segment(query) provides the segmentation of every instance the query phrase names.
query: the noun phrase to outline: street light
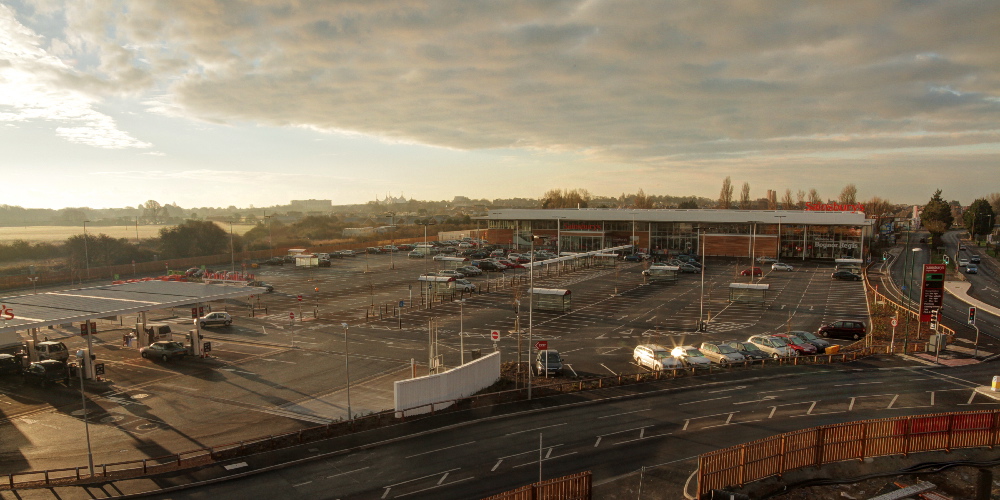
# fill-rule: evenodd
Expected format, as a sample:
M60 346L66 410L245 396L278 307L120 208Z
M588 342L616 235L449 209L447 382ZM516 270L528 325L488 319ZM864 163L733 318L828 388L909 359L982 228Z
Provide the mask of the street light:
M271 229L271 219L274 215L270 216L264 215L264 219L266 220L268 228L269 238L269 246L270 258L273 258L273 243Z
M563 216L553 216L556 220L557 224L557 256L561 256L561 221L567 217Z
M389 212L388 215L390 215L391 220L389 229L390 233L390 270L394 270L394 263L393 256L396 251L394 243L394 229L395 231L394 222L394 212Z
M347 386L347 405L348 421L353 419L351 408L350 389L349 360L348 331L349 324L345 322L340 325L343 327L345 336L345 367Z
M95 474L91 442L89 430L89 421L85 394L84 389L84 376L85 360L82 358L90 352L89 349L86 353L82 350L78 351L77 355L79 362L79 370L80 386L83 416L85 425L85 430L88 453L88 461L90 476L94 478ZM90 336L89 318L86 319L87 325L88 341Z
M234 275L235 273L235 254L234 250L233 231L233 223L234 222L230 221L230 236L231 258L231 270Z
M907 240L906 247L907 251L904 257L904 283L905 295L907 306L906 324L904 328L904 353L907 353L909 331L908 328L910 320L912 303L911 293L913 276L913 268L915 264L916 253L922 250L919 247L910 249L910 239L912 232L912 222L907 234ZM909 279L907 279L907 272L909 272Z
M781 252L782 248L781 231L781 227L782 219L788 216L784 215L777 215L773 217L778 218L778 240L776 262L780 262Z
M760 221L748 221L751 226L751 230L749 246L750 260L750 269L749 267L750 283L752 284L754 279L755 255L755 232L756 226Z
M704 297L705 275L705 251L701 236L701 228L699 226L695 228L697 232L697 242L701 256L700 262L701 266L700 272L701 276L701 283L699 307L699 312L698 327L697 331L701 332L705 331L704 310Z
M28 277L27 279L32 282L33 288L33 294L37 294L36 283L38 281L39 277L35 276L37 277Z
M459 300L460 306L460 334L459 332L460 340L460 364L464 366L464 306L466 299Z
M84 220L83 223L84 236L85 250L85 258L86 276L88 279L90 278L89 273L89 257L88 240L89 238L87 234L86 224L91 221L87 220Z

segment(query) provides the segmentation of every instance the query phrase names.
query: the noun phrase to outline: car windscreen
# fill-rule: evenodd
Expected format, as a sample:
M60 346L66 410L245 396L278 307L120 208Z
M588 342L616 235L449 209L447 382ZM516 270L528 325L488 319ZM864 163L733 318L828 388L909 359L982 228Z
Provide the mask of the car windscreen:
M775 337L770 339L773 344L774 345L778 347L785 346L787 346L787 342L783 339L781 338Z
M751 351L760 351L759 347L754 344L749 342L744 342L746 343L742 343L744 350Z
M163 345L164 348L175 349L184 349L184 345L178 342L168 342Z
M806 340L817 340L817 338L814 334L807 332L801 332L796 334L797 336Z
M727 354L736 353L736 350L729 346L725 345L720 345L719 344L718 349L721 354Z
M702 352L700 350L696 349L689 349L685 351L685 352L687 356L695 357L699 357L703 356Z

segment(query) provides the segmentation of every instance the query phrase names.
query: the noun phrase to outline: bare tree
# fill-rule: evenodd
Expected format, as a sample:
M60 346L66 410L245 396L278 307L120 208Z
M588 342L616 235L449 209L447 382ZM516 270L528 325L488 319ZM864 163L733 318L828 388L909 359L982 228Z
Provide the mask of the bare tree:
M733 197L733 188L730 176L728 176L724 179L719 199L719 208L724 209L729 209L732 207Z
M590 192L585 189L575 189L569 190L555 189L551 189L544 194L542 200L542 208L548 209L559 208L578 208L576 207L586 208L591 198Z
M806 192L800 189L798 189L796 195L797 199L797 203L800 209L805 209Z
M817 190L815 188L811 188L808 195L808 199L810 203L822 203L822 200L818 194Z
M633 208L642 209L648 209L653 208L653 201L649 196L645 195L644 191L640 188L634 198Z
M839 198L839 202L843 204L857 204L857 189L855 184L851 183L844 187L840 194Z
M793 201L791 189L786 189L783 197L781 203L783 210L790 210L794 203Z
M1000 193L993 193L988 195L986 199L987 199L994 211L994 213L1000 214Z
M744 182L741 189L740 202L740 209L745 210L751 209L750 192L750 186L748 182Z

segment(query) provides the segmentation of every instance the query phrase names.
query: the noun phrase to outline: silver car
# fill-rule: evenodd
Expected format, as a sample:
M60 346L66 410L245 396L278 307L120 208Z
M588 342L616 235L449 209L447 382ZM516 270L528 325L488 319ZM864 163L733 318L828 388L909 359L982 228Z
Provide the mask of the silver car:
M795 355L795 351L789 346L785 340L780 338L769 335L755 335L750 337L747 341L755 345L760 349L775 359L782 357L789 357Z
M654 371L660 371L666 369L683 368L682 362L671 354L664 346L656 344L645 344L637 346L634 350L633 355L636 364Z
M721 365L727 365L730 363L741 363L745 361L745 357L735 349L723 343L704 342L699 349L706 358Z
M713 363L698 349L693 346L677 346L671 352L671 354L687 366L694 367L708 367Z

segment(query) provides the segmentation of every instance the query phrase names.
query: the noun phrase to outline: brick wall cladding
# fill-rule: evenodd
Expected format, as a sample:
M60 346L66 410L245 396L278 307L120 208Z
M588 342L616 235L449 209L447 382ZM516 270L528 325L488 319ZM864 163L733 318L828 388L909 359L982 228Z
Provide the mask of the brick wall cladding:
M712 256L749 257L750 235L704 235L705 255ZM777 256L777 238L773 236L763 236L759 235L755 237L754 256L758 257L762 256L773 257Z

